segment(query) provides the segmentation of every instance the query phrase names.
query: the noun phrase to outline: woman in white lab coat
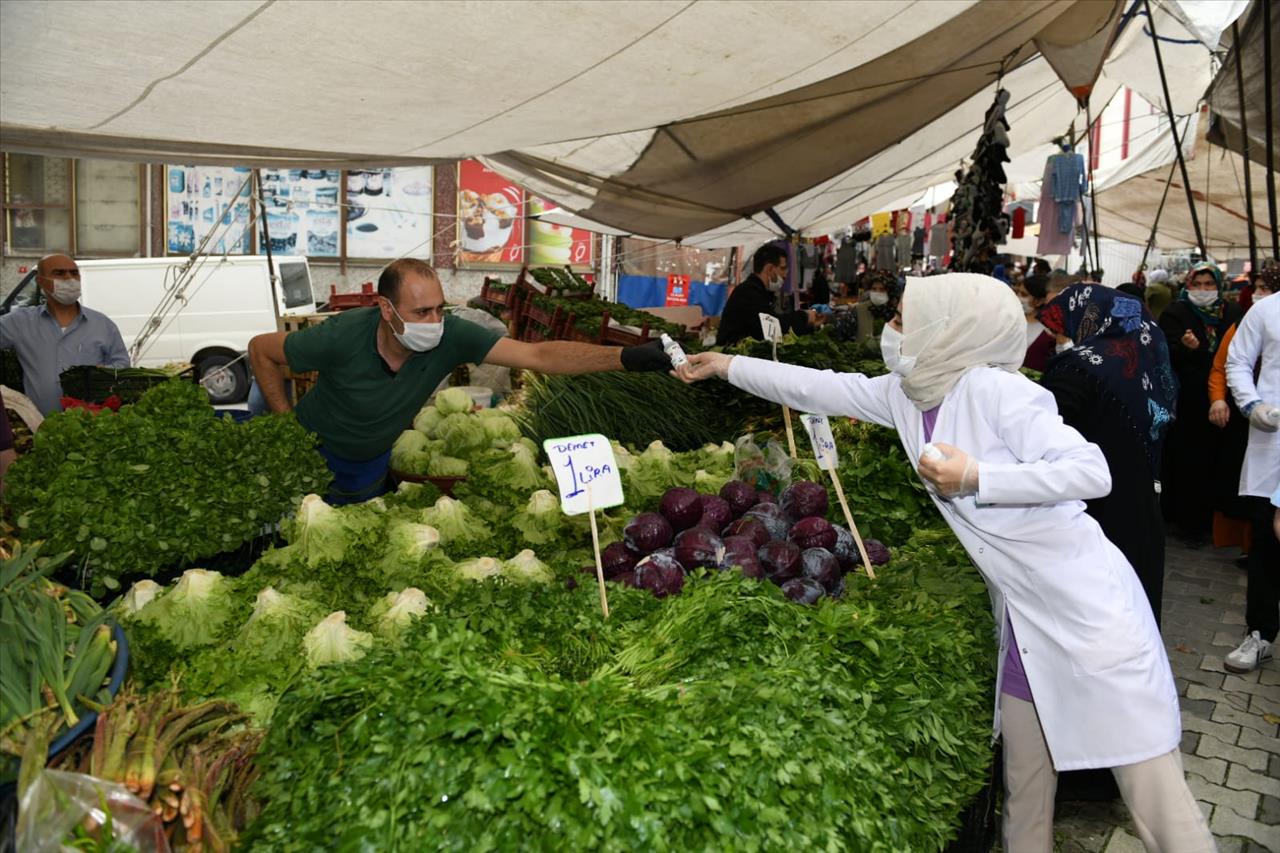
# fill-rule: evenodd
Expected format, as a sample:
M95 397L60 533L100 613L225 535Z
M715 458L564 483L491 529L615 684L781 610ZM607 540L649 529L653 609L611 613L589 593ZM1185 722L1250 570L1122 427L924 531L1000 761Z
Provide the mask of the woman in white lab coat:
M1179 748L1181 733L1178 700L1168 660L1140 583L1123 556L1085 512L1084 500L1108 494L1111 479L1101 451L1061 421L1050 393L1017 373L1026 349L1025 319L1019 302L1006 285L985 275L952 274L907 280L899 316L884 332L883 351L894 373L875 379L716 353L695 354L677 374L687 382L718 376L753 394L810 413L854 417L896 429L909 458L915 459L937 506L987 581L1000 631L995 726L1005 743L1004 849L1024 853L1053 850L1052 819L1057 770L1112 767L1145 846L1151 851L1208 851L1216 849L1202 813L1184 781ZM939 462L923 458L924 445L930 442L948 456Z

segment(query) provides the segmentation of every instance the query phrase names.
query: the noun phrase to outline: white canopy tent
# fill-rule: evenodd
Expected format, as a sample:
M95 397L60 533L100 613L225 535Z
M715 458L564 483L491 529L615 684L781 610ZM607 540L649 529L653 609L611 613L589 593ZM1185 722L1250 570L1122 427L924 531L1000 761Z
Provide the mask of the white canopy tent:
M224 0L157 4L124 0L6 0L0 7L0 147L12 151L172 162L347 167L443 162L474 155L585 220L624 232L710 247L768 240L780 230L762 211L770 207L793 228L812 232L841 226L948 179L972 147L1001 69L1010 100L1011 156L1031 153L1067 128L1076 113L1075 98L1099 73L1093 102L1104 102L1122 81L1146 94L1158 84L1138 5L1130 0L966 0L778 3L759 0L650 0L605 6L589 2L397 2L319 3L302 0ZM1176 80L1175 110L1190 114L1210 78L1207 50L1193 39L1211 36L1244 8L1243 0L1153 0L1170 75Z

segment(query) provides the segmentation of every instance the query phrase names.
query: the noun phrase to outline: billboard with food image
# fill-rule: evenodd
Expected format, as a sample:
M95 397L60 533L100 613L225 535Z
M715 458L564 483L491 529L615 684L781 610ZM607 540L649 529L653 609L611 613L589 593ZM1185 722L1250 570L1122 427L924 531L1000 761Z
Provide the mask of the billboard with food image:
M524 207L525 199L523 191L508 179L473 160L466 160L459 163L458 198L458 263L467 266L519 266L524 263L525 253Z

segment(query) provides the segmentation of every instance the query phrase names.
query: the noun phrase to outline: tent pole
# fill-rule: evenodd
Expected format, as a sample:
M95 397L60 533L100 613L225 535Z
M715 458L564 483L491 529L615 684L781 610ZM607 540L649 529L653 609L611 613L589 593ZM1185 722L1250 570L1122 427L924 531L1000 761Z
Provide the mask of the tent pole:
M1197 248L1203 257L1205 257L1204 242L1197 213L1177 127L1161 52L1159 38L1157 34L1149 0L1143 0L1144 8L1147 16L1168 115L1170 120L1176 155L1196 236Z
M1151 232L1145 248L1140 267L1144 269L1147 258L1156 238L1159 223L1169 192L1174 175L1178 165L1175 163L1171 165L1170 171L1162 197L1161 201L1154 219Z
M1242 58L1242 45L1239 32L1238 22L1232 22L1233 45L1235 50L1235 70L1240 118L1244 164L1244 183L1250 255L1250 268L1255 274L1258 270L1258 259L1252 200L1250 157L1250 142L1243 88Z
M1265 102L1266 147L1267 172L1266 176L1273 258L1280 258L1280 236L1276 233L1280 226L1280 219L1277 219L1277 205L1274 175L1275 168L1273 148L1273 129L1274 123L1273 100L1273 92L1275 85L1272 68L1272 37L1271 2L1263 2L1262 7L1265 31L1263 35Z
M1093 123L1091 116L1090 100L1085 101L1086 121L1088 128L1088 146L1089 154L1088 177L1090 205L1093 221L1094 257L1095 266L1100 268L1101 260L1099 241L1098 211L1096 203L1096 188L1094 182L1094 164L1095 148ZM1100 133L1100 119L1099 121L1099 135Z

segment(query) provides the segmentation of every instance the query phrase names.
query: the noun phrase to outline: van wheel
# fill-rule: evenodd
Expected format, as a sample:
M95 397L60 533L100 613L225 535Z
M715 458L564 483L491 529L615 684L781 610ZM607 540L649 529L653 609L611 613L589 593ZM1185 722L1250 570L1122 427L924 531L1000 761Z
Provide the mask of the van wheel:
M197 377L208 393L212 404L219 405L238 403L247 399L250 385L247 370L243 359L235 362L232 357L220 354L211 354L201 359L197 365Z

